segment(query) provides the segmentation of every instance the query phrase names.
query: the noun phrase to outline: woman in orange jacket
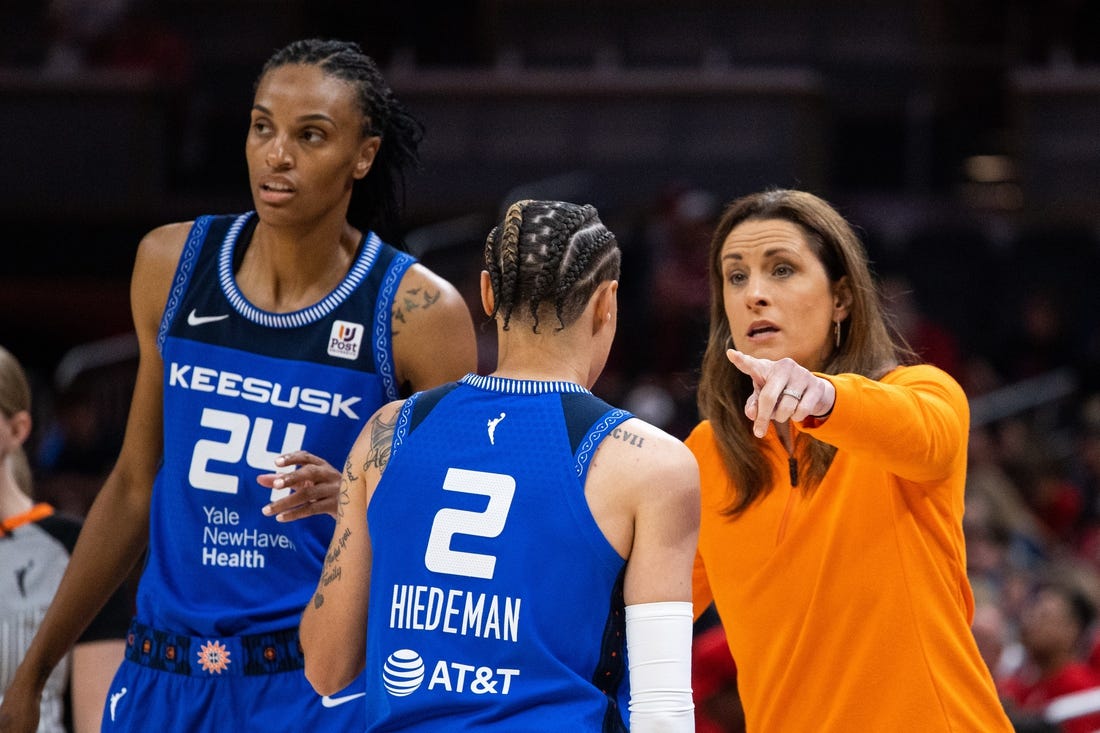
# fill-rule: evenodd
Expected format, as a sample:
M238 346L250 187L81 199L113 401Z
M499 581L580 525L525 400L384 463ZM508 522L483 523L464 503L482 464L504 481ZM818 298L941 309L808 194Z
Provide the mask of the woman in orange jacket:
M919 364L886 325L864 249L848 223L826 202L804 191L770 190L740 198L727 207L713 237L710 254L711 324L698 395L703 420L686 441L698 459L702 477L702 517L694 583L695 615L715 603L740 675L738 682L749 733L1011 732L970 630L973 599L966 572L962 516L969 416L967 398L958 384L940 368Z

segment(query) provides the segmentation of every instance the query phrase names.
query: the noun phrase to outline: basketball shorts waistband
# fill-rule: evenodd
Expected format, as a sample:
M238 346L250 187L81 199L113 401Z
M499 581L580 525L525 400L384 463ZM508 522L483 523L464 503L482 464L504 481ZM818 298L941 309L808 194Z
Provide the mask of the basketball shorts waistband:
M262 675L304 669L304 656L300 647L297 627L259 634L232 637L192 636L154 629L135 620L129 626L125 655L127 660L153 669L196 677L211 677L235 675Z

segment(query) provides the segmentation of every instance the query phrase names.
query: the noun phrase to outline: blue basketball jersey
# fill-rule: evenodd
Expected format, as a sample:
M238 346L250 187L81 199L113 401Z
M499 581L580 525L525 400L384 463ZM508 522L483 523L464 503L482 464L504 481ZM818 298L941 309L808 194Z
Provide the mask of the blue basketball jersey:
M584 493L588 464L601 441L632 415L612 407L574 383L524 381L469 375L458 382L415 395L402 406L395 428L391 456L367 510L373 553L367 638L368 731L457 731L490 728L519 731L622 731L627 703L622 582L625 563L603 535L590 512Z
M153 487L148 560L137 593L137 618L147 626L183 634L228 636L263 633L294 626L316 585L333 526L333 519L322 515L283 524L261 514L261 508L278 496L256 483L257 475L275 471L274 458L282 452L305 448L339 469L366 419L383 403L399 397L392 356L391 311L398 283L414 259L368 234L347 276L325 299L294 313L269 313L252 305L237 288L233 271L249 241L257 217L252 212L237 216L202 217L194 222L181 256L157 338L164 366L163 460Z

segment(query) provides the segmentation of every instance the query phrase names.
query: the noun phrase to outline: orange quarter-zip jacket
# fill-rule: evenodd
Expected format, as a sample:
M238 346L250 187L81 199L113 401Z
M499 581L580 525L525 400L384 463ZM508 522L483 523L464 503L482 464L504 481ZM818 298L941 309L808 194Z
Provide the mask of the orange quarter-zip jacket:
M962 524L970 407L961 388L947 373L928 365L895 368L879 382L856 375L824 375L836 387L835 407L826 421L792 425L839 449L822 483L811 494L791 485L786 452L772 427L763 439L771 444L775 484L735 520L721 513L732 496L709 421L699 424L686 441L698 460L702 481L702 517L694 580L696 617L714 600L739 672L738 684L750 733L1012 733L970 629L974 601L967 577Z

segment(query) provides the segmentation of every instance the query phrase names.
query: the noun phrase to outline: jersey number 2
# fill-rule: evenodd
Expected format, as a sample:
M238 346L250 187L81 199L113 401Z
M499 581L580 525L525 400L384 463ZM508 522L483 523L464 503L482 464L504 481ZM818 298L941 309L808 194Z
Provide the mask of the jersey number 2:
M509 475L453 468L449 468L443 486L444 490L488 496L489 500L484 510L479 512L449 508L440 509L434 519L425 554L425 565L430 571L491 580L495 569L496 556L451 549L451 538L457 534L491 538L499 536L505 525L515 492L515 479Z

